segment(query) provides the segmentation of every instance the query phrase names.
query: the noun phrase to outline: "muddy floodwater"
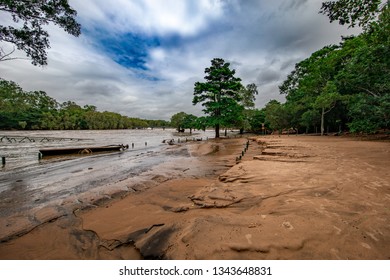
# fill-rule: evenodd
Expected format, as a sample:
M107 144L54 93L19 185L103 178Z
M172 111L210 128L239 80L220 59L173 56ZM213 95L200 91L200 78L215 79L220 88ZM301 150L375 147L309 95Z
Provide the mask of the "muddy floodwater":
M52 209L52 213L43 212L42 220L50 219L50 216L56 217L64 211L62 205L79 203L83 194L93 192L98 193L107 192L107 185L116 183L130 177L135 177L149 170L154 166L177 157L185 157L185 154L167 152L169 146L162 141L168 139L174 139L176 143L181 141L212 137L212 131L197 131L191 136L178 136L173 129L150 129L148 130L120 130L98 131L0 131L0 156L5 158L6 164L0 167L0 223L4 230L0 235L0 240L4 240L15 234L17 235L35 224L40 224L39 215L33 215L33 222L30 213L37 213L48 206ZM102 153L53 157L38 158L39 149L46 148L75 147L85 147L105 145L119 145L117 144L129 145L129 149L121 152ZM99 190L101 186L105 186L105 190Z

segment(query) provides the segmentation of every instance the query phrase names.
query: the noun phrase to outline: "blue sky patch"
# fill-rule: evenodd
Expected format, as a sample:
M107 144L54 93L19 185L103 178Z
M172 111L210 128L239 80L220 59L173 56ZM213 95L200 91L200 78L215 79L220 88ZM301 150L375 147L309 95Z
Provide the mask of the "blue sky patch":
M160 46L160 40L156 37L149 37L130 33L121 36L113 37L102 38L99 40L100 46L108 55L110 57L119 64L127 68L133 68L143 70L147 70L145 64L147 57L149 49L155 47Z

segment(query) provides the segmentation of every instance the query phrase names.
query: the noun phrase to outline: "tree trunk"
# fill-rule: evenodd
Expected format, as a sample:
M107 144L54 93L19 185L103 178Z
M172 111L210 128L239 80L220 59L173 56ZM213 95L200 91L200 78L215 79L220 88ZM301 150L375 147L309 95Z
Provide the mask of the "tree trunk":
M321 136L323 136L324 132L324 120L325 112L325 108L322 108L321 121Z
M218 124L216 124L215 129L215 138L220 138L219 129L220 131L220 125Z

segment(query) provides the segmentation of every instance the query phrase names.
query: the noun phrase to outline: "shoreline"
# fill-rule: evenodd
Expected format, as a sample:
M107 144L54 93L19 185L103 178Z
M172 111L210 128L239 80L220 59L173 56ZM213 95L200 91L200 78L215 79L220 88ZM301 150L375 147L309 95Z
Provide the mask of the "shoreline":
M144 175L150 180L134 182L131 177L115 184L116 188L131 186L132 193L118 193L96 202L99 206L76 211L69 215L57 218L37 227L20 237L0 243L0 259L233 259L390 259L390 228L389 224L390 176L388 172L390 153L390 144L385 142L366 142L337 137L287 136L262 136L250 138L249 149L237 165L235 159L241 152L246 142L245 138L215 140L172 147L188 153L189 157L157 166Z

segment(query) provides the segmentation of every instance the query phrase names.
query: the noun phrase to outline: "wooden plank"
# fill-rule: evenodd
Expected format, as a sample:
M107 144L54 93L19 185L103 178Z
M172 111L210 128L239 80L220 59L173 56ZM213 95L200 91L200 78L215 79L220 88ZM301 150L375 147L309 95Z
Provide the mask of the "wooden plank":
M103 146L85 147L80 147L58 148L54 148L40 149L39 152L40 152L42 156L64 155L71 154L90 154L96 152L100 152L119 151L127 149L128 149L128 145L111 145L107 146Z

